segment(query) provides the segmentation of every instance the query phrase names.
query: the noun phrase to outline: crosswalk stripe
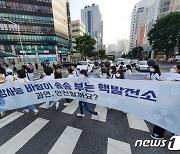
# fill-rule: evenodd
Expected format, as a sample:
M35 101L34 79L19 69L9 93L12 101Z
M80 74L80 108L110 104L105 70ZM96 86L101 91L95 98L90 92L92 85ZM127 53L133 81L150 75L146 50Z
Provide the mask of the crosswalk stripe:
M127 114L129 126L131 128L144 131L149 132L149 130L144 120L141 119L131 114Z
M39 118L37 119L29 125L16 135L5 143L0 147L0 152L3 154L11 154L15 153L24 145L39 131L47 124L49 120L46 120L44 119Z
M72 154L73 151L80 136L82 132L82 130L68 126L67 126L63 133L61 135L52 148L49 153L50 154Z
M107 108L105 107L100 106L96 105L95 110L96 112L100 112L99 113L98 117L97 115L92 115L91 119L100 121L105 122L106 122L107 110Z
M38 107L42 108L47 109L49 108L47 104L48 103L44 103L40 106Z
M61 112L69 114L73 114L77 109L79 105L77 100L74 100Z
M115 140L110 138L108 138L108 143L107 154L131 154L131 149L130 144L120 141Z
M19 112L15 112L7 116L0 120L0 128L1 128L5 126L15 120L23 115L23 113Z

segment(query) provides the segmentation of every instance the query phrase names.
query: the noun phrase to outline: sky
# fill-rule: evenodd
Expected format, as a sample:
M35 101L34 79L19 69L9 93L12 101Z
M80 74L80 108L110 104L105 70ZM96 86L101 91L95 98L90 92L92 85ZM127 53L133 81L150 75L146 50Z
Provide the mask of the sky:
M127 39L129 40L130 31L131 15L134 5L140 0L69 0L70 4L71 16L71 20L74 20L81 19L81 9L82 9L87 5L91 5L94 3L100 6L100 10L102 15L102 19L104 23L104 33L103 42L106 46L109 44L117 43L117 40L120 39Z

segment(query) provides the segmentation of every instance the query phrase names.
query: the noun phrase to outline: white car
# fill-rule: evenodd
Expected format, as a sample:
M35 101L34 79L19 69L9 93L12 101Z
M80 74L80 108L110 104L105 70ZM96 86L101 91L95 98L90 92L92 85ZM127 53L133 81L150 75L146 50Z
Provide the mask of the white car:
M93 71L94 65L94 64L89 63L86 61L79 61L77 64L77 70L81 71L82 70L87 70L89 72Z
M136 65L136 69L142 71L149 71L150 69L150 68L147 63L147 61L138 61Z

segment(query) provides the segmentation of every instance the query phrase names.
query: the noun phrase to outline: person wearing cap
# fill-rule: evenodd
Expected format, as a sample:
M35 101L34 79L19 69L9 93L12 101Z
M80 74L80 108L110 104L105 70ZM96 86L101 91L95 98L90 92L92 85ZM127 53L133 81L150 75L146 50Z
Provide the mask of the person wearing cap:
M14 82L18 79L17 78L14 74L13 76L13 72L12 69L8 68L6 70L7 77L6 75L6 82Z

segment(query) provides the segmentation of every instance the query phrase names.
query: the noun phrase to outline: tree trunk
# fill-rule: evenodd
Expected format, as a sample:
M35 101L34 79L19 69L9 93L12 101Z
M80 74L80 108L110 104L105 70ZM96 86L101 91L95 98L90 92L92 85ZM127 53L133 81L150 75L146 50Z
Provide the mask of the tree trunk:
M167 50L166 53L166 61L168 61L169 57L169 49L165 49Z

